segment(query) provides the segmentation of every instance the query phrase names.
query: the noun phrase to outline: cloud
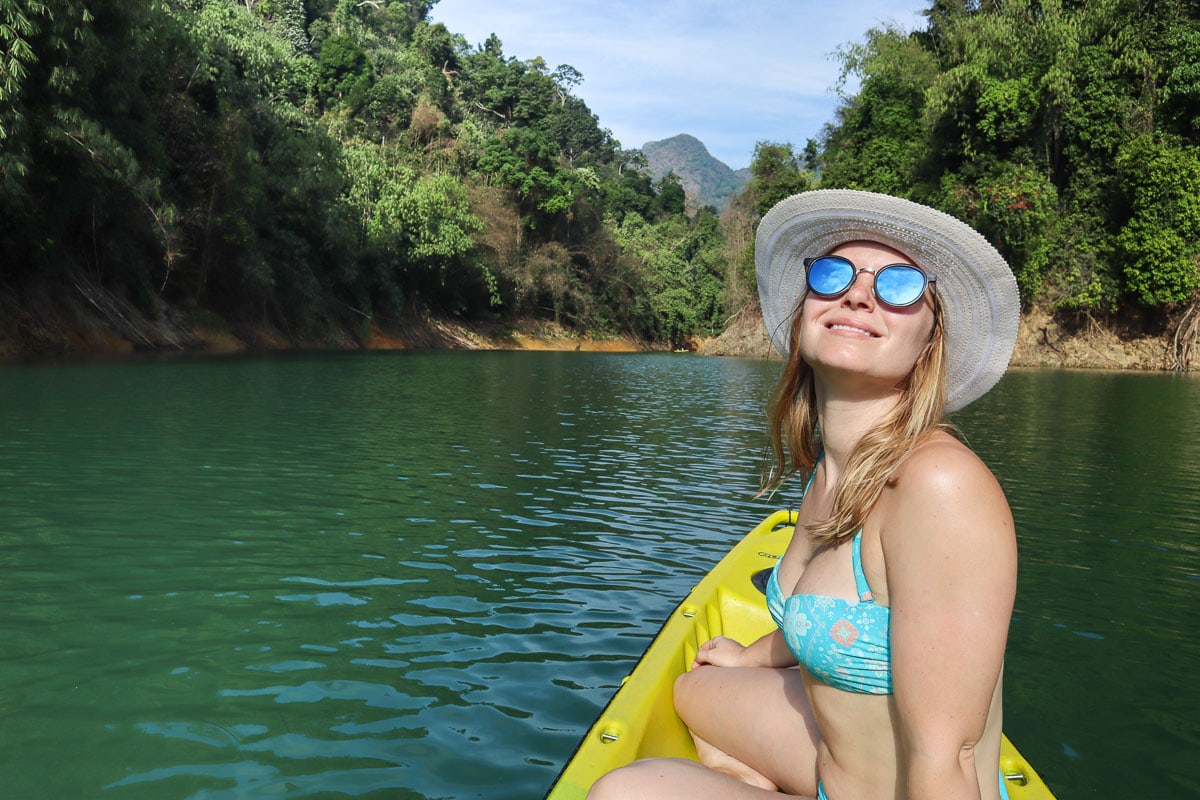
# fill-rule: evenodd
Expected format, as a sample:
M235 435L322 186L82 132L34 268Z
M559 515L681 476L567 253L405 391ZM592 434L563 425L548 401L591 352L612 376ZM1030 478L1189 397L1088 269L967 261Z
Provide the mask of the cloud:
M833 53L848 43L862 40L867 30L890 22L908 30L918 27L927 2L915 0L846 0L840 4L812 2L697 0L441 0L432 8L431 17L476 46L494 32L503 43L505 55L523 60L540 56L552 67L568 63L583 73L584 81L575 91L627 149L684 132L699 138L716 157L735 168L747 166L757 141L790 142L801 147L808 138L818 138L822 127L832 120L837 101L833 91L841 69Z

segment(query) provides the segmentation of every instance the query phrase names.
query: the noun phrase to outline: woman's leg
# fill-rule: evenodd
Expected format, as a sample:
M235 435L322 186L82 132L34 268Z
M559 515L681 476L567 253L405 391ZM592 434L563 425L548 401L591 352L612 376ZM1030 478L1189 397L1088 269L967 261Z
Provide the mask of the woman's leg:
M696 748L699 762L706 767L734 778L749 785L775 792L779 790L779 786L764 775L741 761L709 743L708 743L692 732L692 738Z
M735 779L707 768L693 761L682 759L649 759L639 761L603 776L590 790L587 800L696 800L700 798L720 798L724 800L771 800L782 796L777 793L751 786Z
M776 786L789 793L813 797L817 791L817 755L820 733L806 695L800 671L795 669L734 668L703 666L681 676L675 684L675 707L696 740L698 754L703 764L754 786L765 788Z

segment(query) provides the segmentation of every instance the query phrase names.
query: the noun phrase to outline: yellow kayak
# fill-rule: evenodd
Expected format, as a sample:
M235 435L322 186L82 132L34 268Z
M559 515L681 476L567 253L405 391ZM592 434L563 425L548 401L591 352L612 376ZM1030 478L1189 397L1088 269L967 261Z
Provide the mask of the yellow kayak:
M583 800L593 782L606 772L643 757L697 757L688 731L674 712L672 697L674 679L689 668L700 644L719 634L747 643L769 632L773 627L762 592L752 584L751 577L780 559L794 531L792 511L777 511L754 528L698 584L670 616L632 672L592 726L546 796L546 800ZM1053 793L1005 736L1002 745L1000 766L1012 800L1054 800Z

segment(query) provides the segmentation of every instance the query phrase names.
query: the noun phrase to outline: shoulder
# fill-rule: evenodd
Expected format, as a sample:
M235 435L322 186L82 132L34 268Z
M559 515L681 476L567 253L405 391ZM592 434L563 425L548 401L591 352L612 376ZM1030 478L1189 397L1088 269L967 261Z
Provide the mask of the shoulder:
M885 493L887 527L903 529L906 540L928 536L940 536L951 530L957 538L973 539L977 536L990 536L999 528L1012 532L1011 512L1000 484L982 460L966 445L945 433L936 435L915 449L901 465Z
M894 482L886 490L880 510L879 531L890 596L900 607L917 597L946 602L981 590L1002 599L1012 594L1016 571L1016 539L1012 514L1000 485L986 465L967 446L948 436L940 436L916 449L900 468Z
M920 445L900 464L892 484L901 499L912 499L920 501L958 497L964 492L1001 492L1000 485L990 470L974 452L959 440L945 433L938 433Z

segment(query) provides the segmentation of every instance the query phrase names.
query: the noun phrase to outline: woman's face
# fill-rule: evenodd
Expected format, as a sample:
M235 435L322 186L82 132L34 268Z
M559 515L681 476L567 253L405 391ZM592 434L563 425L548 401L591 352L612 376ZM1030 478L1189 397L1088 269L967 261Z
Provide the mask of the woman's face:
M895 308L880 302L873 293L874 273L891 263L914 263L901 252L875 242L860 241L842 244L830 253L849 259L859 271L847 292L828 299L809 293L803 302L800 353L818 376L830 381L839 376L842 383L859 391L890 391L911 373L933 330L934 312L929 289L919 301L907 307Z

